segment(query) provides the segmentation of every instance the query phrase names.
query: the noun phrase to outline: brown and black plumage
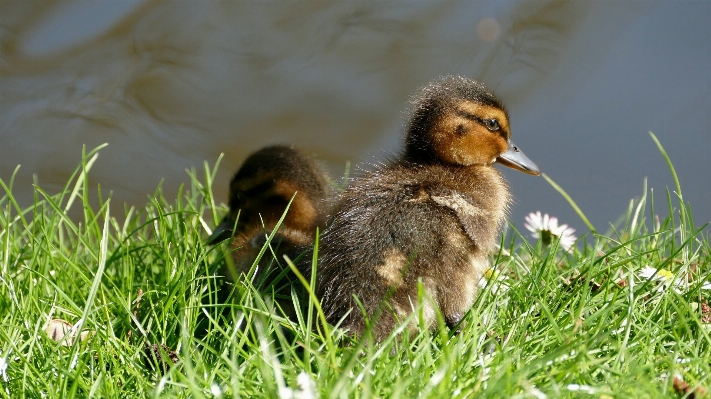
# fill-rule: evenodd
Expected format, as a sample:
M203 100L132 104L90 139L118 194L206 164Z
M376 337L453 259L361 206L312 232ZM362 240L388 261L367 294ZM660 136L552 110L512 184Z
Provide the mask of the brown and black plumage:
M355 179L342 195L327 229L321 237L317 291L328 320L334 324L343 319L341 326L357 336L364 333L365 319L354 297L363 305L367 318L375 318L372 331L375 340L382 340L393 330L397 322L410 315L418 304L418 280L422 281L426 299L422 305L425 322L432 327L439 309L449 327L457 325L475 300L479 280L489 265L488 255L498 240L510 201L510 195L505 180L493 164L497 162L534 175L539 174L537 167L511 143L508 115L503 105L483 84L461 77L445 77L423 88L413 100L413 110L407 133L404 152L397 160Z
M247 158L231 180L229 194L229 212L208 239L208 245L231 238L233 267L229 264L223 272L229 282L237 281L249 271L267 240L267 236L272 236L270 244L276 253L266 252L257 267L255 281L267 285L281 270L273 265L284 265L283 254L293 259L315 240L316 228L323 228L327 217L327 209L330 186L325 172L315 161L289 146L275 145L260 149ZM284 214L284 220L276 232L275 227Z

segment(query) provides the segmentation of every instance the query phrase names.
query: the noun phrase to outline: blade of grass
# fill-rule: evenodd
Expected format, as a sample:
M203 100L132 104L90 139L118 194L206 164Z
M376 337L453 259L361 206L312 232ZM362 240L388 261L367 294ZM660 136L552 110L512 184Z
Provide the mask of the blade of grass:
M653 132L650 131L649 134L657 146L660 152L664 158L671 173L675 184L677 197L678 197L679 205L680 232L679 237L681 242L685 241L688 230L686 210L686 207L684 203L679 179L674 167L667 153ZM688 261L688 251L684 251L684 260Z
M80 190L83 186L84 181L87 175L94 163L97 159L99 155L98 151L108 146L108 143L105 143L95 148L83 157L81 168L81 172L77 180L64 208L65 213L70 209ZM92 156L88 161L84 162L88 156ZM84 197L88 197L88 193L84 193ZM85 151L85 146L83 149L83 154Z
M109 217L110 207L109 200L105 203L106 208L102 236L100 241L99 262L95 276L87 298L82 316L79 320L72 328L79 333L90 314L93 303L98 291L104 271L106 263L108 248ZM78 351L78 345L79 340L75 340L74 350Z
M546 181L564 197L568 202L581 219L586 224L593 234L597 234L597 231L590 221L587 218L582 211L571 197L557 184L548 176L544 172L542 175Z

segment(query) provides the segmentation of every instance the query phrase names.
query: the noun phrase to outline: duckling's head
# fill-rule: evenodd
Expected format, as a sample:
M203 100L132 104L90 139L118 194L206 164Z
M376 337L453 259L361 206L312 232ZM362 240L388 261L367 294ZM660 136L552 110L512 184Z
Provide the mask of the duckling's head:
M264 148L250 155L235 174L230 182L229 201L230 212L222 221L216 230L208 239L208 244L213 244L229 237L236 222L238 223L236 232L251 228L272 228L282 216L290 203L289 210L283 222L284 226L297 230L310 231L323 223L322 203L328 194L329 186L324 173L316 163L291 147L280 145L272 145Z
M523 172L535 175L540 174L539 168L512 143L508 115L503 103L489 91L485 85L476 81L458 76L446 76L424 87L412 100L413 110L407 133L405 153L403 159L408 162L424 164L447 164L464 166L481 165L489 165L497 162Z

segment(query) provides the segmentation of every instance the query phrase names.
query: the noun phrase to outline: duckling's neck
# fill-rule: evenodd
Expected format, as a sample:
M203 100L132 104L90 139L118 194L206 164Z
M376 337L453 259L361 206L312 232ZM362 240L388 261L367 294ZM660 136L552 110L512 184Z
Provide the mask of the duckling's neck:
M404 152L400 158L401 163L418 164L438 164L438 158L432 151L432 144L422 139L423 135L417 133L412 126L405 139L405 148Z
M442 163L435 154L433 154L429 148L423 148L417 145L419 143L410 143L408 142L405 148L405 152L399 157L399 163L406 164L433 165L443 164Z

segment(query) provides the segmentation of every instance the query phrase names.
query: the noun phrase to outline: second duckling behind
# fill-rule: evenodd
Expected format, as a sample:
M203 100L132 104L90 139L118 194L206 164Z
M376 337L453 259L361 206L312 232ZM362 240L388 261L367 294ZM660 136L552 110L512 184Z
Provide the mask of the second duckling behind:
M250 155L240 167L230 182L229 201L230 210L207 241L209 245L231 237L233 268L228 264L223 272L228 281L235 282L248 273L259 253L267 241L267 235L271 236L271 245L276 251L273 256L270 252L265 253L258 265L254 280L266 286L284 267L283 254L295 259L304 249L313 244L317 228L324 228L328 210L328 197L330 193L329 179L321 167L313 160L290 147L282 145L273 145L261 149ZM291 299L283 301L282 308L289 313ZM279 229L274 229L283 215L284 219Z

